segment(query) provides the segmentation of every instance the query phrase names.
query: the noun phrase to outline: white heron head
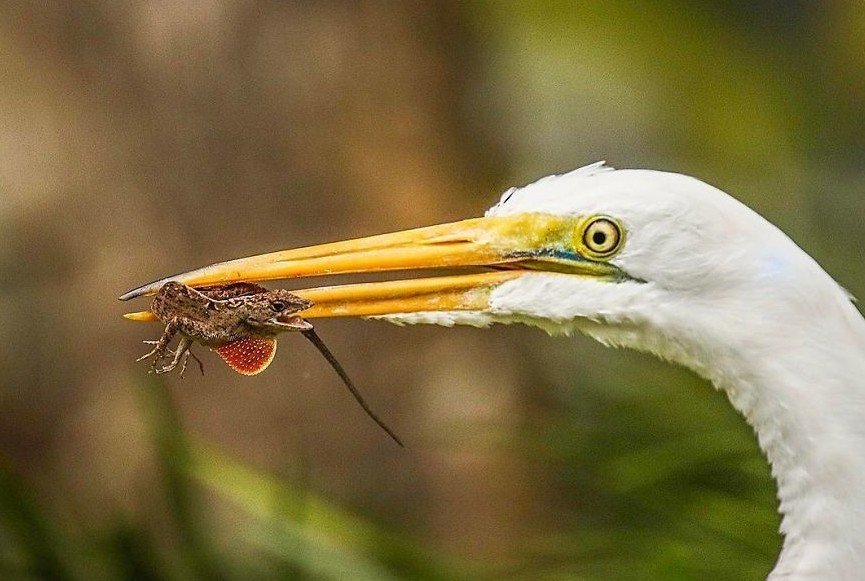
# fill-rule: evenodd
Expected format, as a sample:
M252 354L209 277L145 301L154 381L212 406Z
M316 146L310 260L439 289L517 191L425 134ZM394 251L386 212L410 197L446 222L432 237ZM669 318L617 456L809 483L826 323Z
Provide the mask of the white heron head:
M492 320L506 321L510 317L543 327L552 332L577 328L604 342L647 350L689 366L708 376L708 360L735 349L770 354L792 341L824 341L828 347L837 340L811 325L816 312L849 314L849 296L811 258L776 227L728 194L699 180L680 174L646 170L613 170L599 163L563 175L549 176L524 187L511 189L486 214L492 217L543 215L572 218L575 235L562 248L582 258L609 266L612 276L519 277L492 290L489 313ZM596 251L618 239L607 256Z

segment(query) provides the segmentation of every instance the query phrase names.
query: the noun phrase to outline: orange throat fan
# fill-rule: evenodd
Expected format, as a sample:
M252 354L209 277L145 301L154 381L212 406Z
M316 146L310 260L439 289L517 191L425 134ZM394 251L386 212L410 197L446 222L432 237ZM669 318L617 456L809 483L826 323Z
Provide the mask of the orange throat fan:
M226 363L232 369L238 373L247 376L257 375L266 369L274 359L278 342L275 337L255 336L246 336L234 341L217 346L212 348Z

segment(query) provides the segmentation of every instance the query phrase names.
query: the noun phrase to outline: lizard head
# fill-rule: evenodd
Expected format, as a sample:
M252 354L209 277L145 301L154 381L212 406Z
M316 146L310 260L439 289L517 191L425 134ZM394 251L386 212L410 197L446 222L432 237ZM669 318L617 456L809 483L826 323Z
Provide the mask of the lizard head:
M312 325L296 313L312 307L312 302L283 289L270 291L245 297L245 310L244 323L260 331L275 333L287 331L303 331L312 329Z

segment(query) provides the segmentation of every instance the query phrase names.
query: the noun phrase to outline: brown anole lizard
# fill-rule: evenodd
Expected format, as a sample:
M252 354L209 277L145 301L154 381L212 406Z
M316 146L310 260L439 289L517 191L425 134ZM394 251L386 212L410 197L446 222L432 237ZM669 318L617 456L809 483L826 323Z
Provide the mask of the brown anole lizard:
M390 428L371 410L340 364L314 330L312 324L296 314L312 306L311 302L283 289L270 290L253 283L243 282L195 288L171 281L162 286L153 299L151 310L166 326L160 340L144 342L155 346L137 361L153 357L153 372L166 373L181 365L181 377L185 369L189 356L195 358L203 374L203 364L191 351L192 343L198 342L210 347L235 371L244 375L255 375L267 369L276 353L276 334L289 331L300 332L316 347L337 373L365 412L399 445L404 445ZM177 347L172 351L168 346L177 333L181 336ZM170 354L174 356L169 363L159 366Z

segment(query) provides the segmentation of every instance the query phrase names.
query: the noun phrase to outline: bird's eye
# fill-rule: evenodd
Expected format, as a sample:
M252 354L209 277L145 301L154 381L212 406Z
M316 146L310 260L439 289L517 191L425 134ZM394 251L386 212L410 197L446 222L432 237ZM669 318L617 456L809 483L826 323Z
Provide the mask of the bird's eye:
M271 304L271 308L276 312L281 312L285 310L286 309L286 305L284 302L280 301L273 301Z
M600 217L590 221L585 228L583 234L583 242L586 248L591 255L596 258L606 258L612 255L621 247L622 238L622 232L620 226L610 218Z

